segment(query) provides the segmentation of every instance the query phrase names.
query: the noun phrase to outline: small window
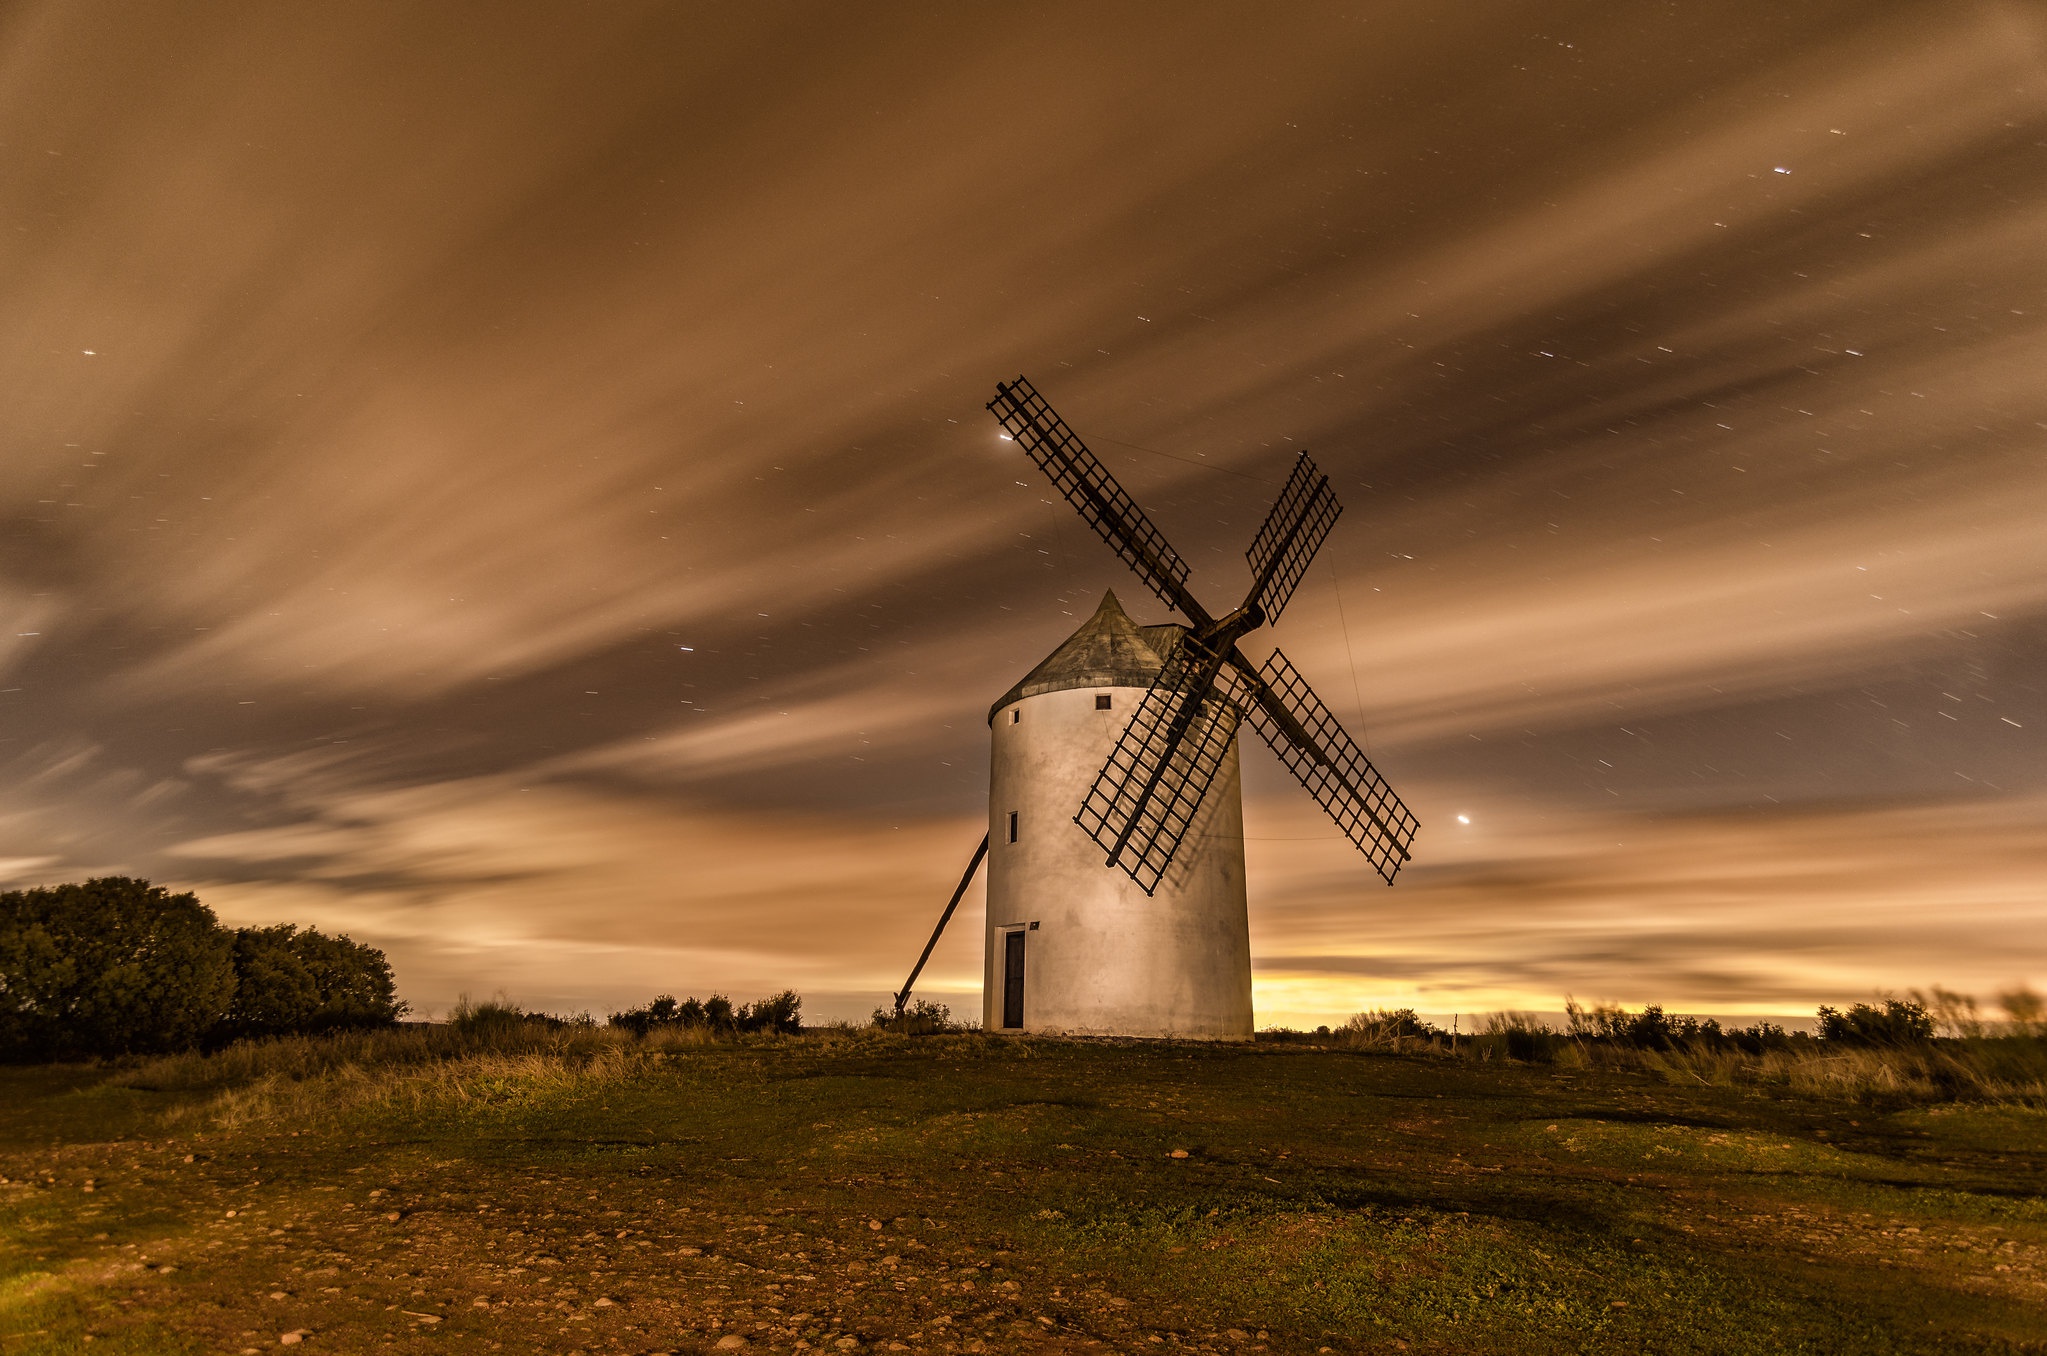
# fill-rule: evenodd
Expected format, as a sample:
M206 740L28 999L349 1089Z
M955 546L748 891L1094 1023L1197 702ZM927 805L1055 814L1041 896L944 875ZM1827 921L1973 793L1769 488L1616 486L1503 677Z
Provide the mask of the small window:
M1009 723L1016 724L1020 722L1020 709L1013 708L1009 714Z
M1008 815L1007 834L1009 843L1014 843L1018 841L1018 811L1011 811Z
M1100 693L1095 696L1095 710L1108 710L1112 708L1112 695L1107 693Z

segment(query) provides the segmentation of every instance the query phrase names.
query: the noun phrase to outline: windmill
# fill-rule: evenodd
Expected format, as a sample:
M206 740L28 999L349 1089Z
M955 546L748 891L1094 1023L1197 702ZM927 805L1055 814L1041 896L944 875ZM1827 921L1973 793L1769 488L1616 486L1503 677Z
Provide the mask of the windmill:
M1254 666L1238 647L1244 636L1277 621L1341 511L1327 479L1303 452L1247 552L1254 583L1238 608L1213 616L1190 591L1188 564L1031 384L1022 378L999 386L989 407L1000 425L1149 589L1188 623L1138 627L1110 592L1095 615L992 707L991 825L897 1001L898 1012L976 870L991 851L985 1004L986 1029L1238 1038L1251 1036L1250 975L1236 735L1249 723L1390 886L1403 863L1419 823L1282 652Z

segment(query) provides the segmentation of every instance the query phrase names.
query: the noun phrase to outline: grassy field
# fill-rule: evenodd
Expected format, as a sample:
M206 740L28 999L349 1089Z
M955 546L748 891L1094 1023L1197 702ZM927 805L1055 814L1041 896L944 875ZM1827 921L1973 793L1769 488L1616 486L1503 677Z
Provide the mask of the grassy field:
M459 1048L445 1032L414 1029L106 1068L0 1068L0 1352L248 1352L295 1344L326 1351L692 1352L718 1350L1857 1353L2047 1351L2047 1112L2016 1106L1877 1106L1599 1068L1566 1069L1266 1043L1246 1049L835 1033L750 1041L635 1043L601 1031L510 1033L493 1049Z

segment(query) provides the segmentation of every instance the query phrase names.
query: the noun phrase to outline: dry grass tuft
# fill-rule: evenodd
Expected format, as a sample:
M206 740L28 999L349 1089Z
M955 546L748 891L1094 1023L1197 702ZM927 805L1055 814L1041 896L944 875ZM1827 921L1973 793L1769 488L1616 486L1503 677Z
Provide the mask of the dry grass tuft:
M699 1028L659 1029L644 1037L594 1024L508 1015L486 1003L466 1011L462 1023L406 1025L317 1037L293 1037L241 1042L211 1053L193 1052L154 1058L112 1076L110 1084L151 1091L207 1094L167 1113L180 1121L202 1120L225 1130L265 1122L315 1123L370 1109L457 1115L564 1100L636 1078L675 1052L720 1044L770 1045L802 1040L824 1046L866 1040L865 1034L842 1027L823 1027L801 1037L772 1034L736 1037Z
M1871 1103L1928 1103L1958 1101L2047 1107L2047 1048L2034 1040L2015 1036L1928 1042L1913 1046L1834 1049L1820 1043L1754 1054L1694 1049L1631 1052L1634 1062L1672 1082L1781 1088L1803 1096Z

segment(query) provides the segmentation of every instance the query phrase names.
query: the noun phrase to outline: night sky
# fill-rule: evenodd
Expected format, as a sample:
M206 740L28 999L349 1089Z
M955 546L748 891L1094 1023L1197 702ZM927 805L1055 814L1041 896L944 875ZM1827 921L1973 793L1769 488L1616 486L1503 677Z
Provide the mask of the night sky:
M859 1016L899 983L985 825L988 705L1115 590L1142 623L1169 619L985 413L996 382L1027 373L1194 565L1193 590L1220 612L1249 582L1242 552L1301 447L1329 471L1346 512L1280 625L1245 647L1283 646L1423 820L1412 865L1389 890L1261 747L1244 750L1258 1022L1315 1023L1381 1004L1446 1014L1607 999L1728 1015L1790 1013L1932 982L1984 995L2047 970L2047 13L2030 3L1160 5L123 5L48 1L0 12L0 886L126 873L197 891L227 922L310 922L385 947L418 1010L470 992L598 1013L659 993L803 991L811 1014ZM926 991L974 1011L980 968L978 891L935 956Z

